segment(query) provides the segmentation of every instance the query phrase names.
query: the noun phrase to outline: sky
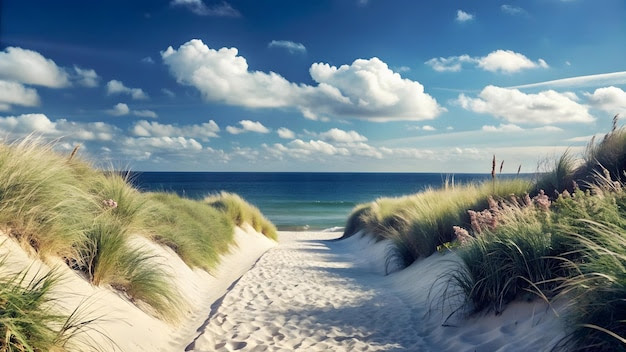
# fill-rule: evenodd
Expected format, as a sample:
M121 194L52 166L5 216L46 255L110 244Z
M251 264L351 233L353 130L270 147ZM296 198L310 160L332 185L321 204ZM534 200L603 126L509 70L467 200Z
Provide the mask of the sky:
M611 128L613 115L626 113L626 0L466 0L462 1L364 0L228 0L60 1L4 0L0 2L0 139L7 142L30 136L53 142L56 150L66 154L80 144L80 155L100 167L146 171L440 172L445 173L490 172L492 156L504 162L503 172L534 172L564 152L581 153L594 134L598 139Z

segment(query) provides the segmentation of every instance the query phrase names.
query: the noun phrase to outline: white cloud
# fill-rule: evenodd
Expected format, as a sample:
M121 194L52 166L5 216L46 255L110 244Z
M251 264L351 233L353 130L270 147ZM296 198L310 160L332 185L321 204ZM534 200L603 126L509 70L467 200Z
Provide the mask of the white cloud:
M259 122L258 121L242 120L238 123L243 127L239 128L232 126L227 126L226 131L232 134L239 134L248 132L252 132L265 134L271 131Z
M522 54L514 52L510 50L497 50L478 60L478 66L487 71L494 72L500 71L506 73L512 73L517 72L523 69L538 68L538 67L545 68L549 67L543 59L539 59L535 63Z
M239 17L242 15L228 3L222 0L222 3L210 6L208 6L201 0L173 0L169 3L173 6L182 6L186 7L195 14L203 16L226 17Z
M130 109L127 104L123 103L118 103L111 109L107 110L107 113L114 116L121 116L126 115L130 113Z
M53 122L45 114L25 114L17 116L0 117L0 133L4 135L9 135L17 137L22 137L33 133L44 137L55 138L65 137L85 141L110 141L119 130L117 127L102 122L86 123L73 122L64 119L60 119Z
M580 76L548 81L528 84L509 87L510 88L525 88L548 87L566 87L570 88L577 87L592 87L596 86L619 85L626 84L626 71L600 74Z
M538 59L535 63L522 54L514 52L510 50L496 50L483 57L471 57L467 55L433 58L424 62L438 72L457 72L461 70L464 63L474 64L478 67L486 71L495 72L512 73L520 71L524 69L545 68L549 67L547 63L542 59Z
M75 65L73 68L75 73L73 79L81 85L87 87L98 87L100 78L94 69L83 69Z
M32 106L36 106L40 104L40 99L35 89L24 87L21 83L0 80L0 111L5 111L11 109L11 105Z
M487 125L482 126L482 131L489 132L519 132L524 131L524 129L517 125L513 124L500 124L499 126Z
M320 133L319 137L326 141L333 143L342 143L363 142L368 140L366 137L361 135L357 132L353 130L349 131L345 131L337 128L333 128L325 132Z
M298 155L298 154L309 155L314 153L318 153L328 155L334 155L338 154L347 155L349 154L348 150L344 148L338 148L326 142L319 140L311 140L307 142L303 141L299 138L288 143L287 146L292 149L290 153Z
M53 60L47 59L38 52L17 47L9 47L0 52L0 79L10 80L25 84L38 85L54 88L60 88L70 86L69 76L65 70L57 66Z
M158 116L154 111L148 110L133 110L132 114L136 116L143 117L153 118L157 118Z
M322 63L316 63L311 66L310 73L317 86L296 84L273 72L249 71L246 59L238 55L237 48L210 49L200 40L192 40L180 46L178 51L170 47L162 54L163 60L179 83L193 86L199 90L207 100L254 108L270 108L291 107L299 109L305 117L312 119L327 117L350 117L367 119L377 121L400 120L418 120L433 119L445 109L437 104L436 100L424 92L424 87L418 82L405 79L388 68L386 64L377 58L355 60L352 64L337 67Z
M430 125L426 125L422 127L423 130L428 131L435 131L436 129L436 128Z
M145 57L140 60L142 63L150 64L154 64L156 62L149 56Z
M294 139L295 137L295 133L292 131L284 127L282 127L277 130L277 133L280 138L287 139Z
M467 62L474 63L478 60L467 55L462 55L460 56L453 56L446 58L442 57L436 58L432 58L424 63L432 67L435 71L442 72L457 72L461 70L462 64Z
M573 93L559 93L553 90L543 91L536 94L525 94L516 89L503 88L489 85L483 89L477 98L470 98L461 93L457 101L462 108L479 113L489 114L512 123L549 125L547 124L576 122L583 123L589 123L595 120L588 112L588 106L579 104L577 96Z
M142 120L135 123L130 130L134 136L145 137L176 137L197 138L206 141L210 138L217 138L220 130L219 126L212 120L206 123L180 126L169 124L163 124L153 121Z
M461 22L466 22L474 19L474 15L459 9L458 11L457 9L456 20L456 21Z
M304 53L306 52L306 48L303 44L285 40L272 40L268 45L269 48L283 48L287 50L291 53Z
M626 112L626 92L619 88L612 86L609 87L599 88L592 93L585 93L591 105L596 108L601 109L610 113L613 114Z
M501 7L502 12L512 15L524 15L528 13L523 9L523 8L507 4L502 4Z
M142 89L138 88L130 88L125 86L122 81L115 80L111 80L106 84L107 91L107 95L126 94L131 95L132 99L137 100L148 99L147 95Z
M154 153L154 149L169 152L181 152L186 150L201 151L203 148L199 142L192 138L176 137L163 136L161 137L143 137L137 138L129 137L122 139L122 144L128 154L133 155L133 154L150 157Z

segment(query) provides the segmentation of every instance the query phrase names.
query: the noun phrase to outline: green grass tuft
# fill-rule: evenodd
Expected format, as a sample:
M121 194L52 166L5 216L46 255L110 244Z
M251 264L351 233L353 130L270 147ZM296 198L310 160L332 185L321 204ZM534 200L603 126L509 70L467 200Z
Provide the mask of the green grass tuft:
M226 253L232 244L234 227L231 219L219 211L202 202L181 198L174 194L160 193L145 193L147 207L144 228L148 235L156 241L173 249L188 266L201 268L208 271L215 268L219 262L220 255Z
M273 240L277 240L277 231L275 227L270 221L265 218L258 208L248 203L239 196L235 194L226 192L222 192L216 195L212 195L205 198L205 202L211 206L223 212L239 226L245 223L249 224L258 232L262 233L267 237Z

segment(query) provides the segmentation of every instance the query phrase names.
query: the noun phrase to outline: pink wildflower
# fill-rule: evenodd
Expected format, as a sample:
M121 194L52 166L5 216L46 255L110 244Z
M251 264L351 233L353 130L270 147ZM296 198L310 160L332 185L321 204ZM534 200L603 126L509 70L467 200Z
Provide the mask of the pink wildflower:
M461 245L462 246L463 246L469 243L473 238L466 229L463 228L458 226L453 226L453 229L457 239Z
M106 199L108 200L103 200L103 205L107 207L112 208L112 209L117 208L118 205L117 202L111 199Z

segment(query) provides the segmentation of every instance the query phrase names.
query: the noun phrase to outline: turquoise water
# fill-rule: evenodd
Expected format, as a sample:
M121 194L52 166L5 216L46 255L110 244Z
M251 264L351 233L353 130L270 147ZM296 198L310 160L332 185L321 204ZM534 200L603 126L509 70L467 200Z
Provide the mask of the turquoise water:
M368 202L382 196L399 196L419 192L428 187L440 187L448 175L432 173L234 173L194 172L139 172L132 175L133 183L142 190L175 192L182 196L194 199L201 199L209 194L218 192L222 190L237 193L256 206L281 230L320 230L343 226L353 207L359 203ZM454 174L455 183L464 183L489 179L490 174Z

